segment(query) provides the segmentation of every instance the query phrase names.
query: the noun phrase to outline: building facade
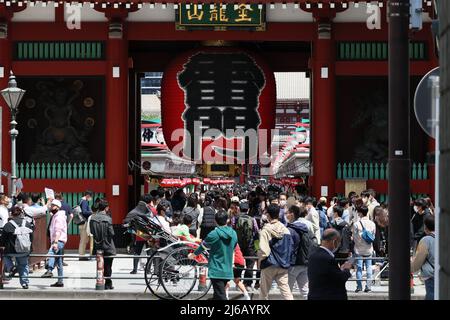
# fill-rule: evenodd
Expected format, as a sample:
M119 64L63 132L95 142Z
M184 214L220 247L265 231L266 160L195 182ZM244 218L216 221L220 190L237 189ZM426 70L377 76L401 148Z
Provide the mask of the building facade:
M140 84L146 73L161 72L181 52L197 48L212 40L232 42L236 47L255 52L261 55L274 72L306 72L311 78L310 101L311 150L309 186L312 194L320 196L325 187L329 195L345 193L345 178L366 178L368 186L387 194L384 164L386 160L387 142L383 134L386 121L387 99L388 52L387 1L259 1L262 22L252 30L209 25L195 30L180 24L176 15L181 5L170 0L159 3L143 1L97 1L70 5L64 2L1 1L0 9L0 89L7 86L9 71L13 71L21 88L28 90L19 108L18 129L18 171L24 185L23 191L42 193L45 187L60 191L73 203L85 189L92 189L97 196L106 196L111 205L114 223L119 225L128 211L135 203L141 191L141 90L152 90L153 84ZM411 33L411 74L412 92L419 78L438 64L431 28L433 8L424 0L424 25L421 31ZM417 163L413 174L412 189L414 193L433 194L433 184L425 158L427 152L433 149L433 142L421 133L418 125L413 123L412 158ZM9 111L1 100L2 114L2 171L11 172L11 146L8 134L10 118ZM212 19L219 19L218 8L193 4L185 8L187 17L199 17L203 11ZM247 18L243 12L247 9L230 1L222 1L231 4L235 20ZM77 226L71 226L71 241L76 241ZM8 178L2 176L2 184L8 193Z

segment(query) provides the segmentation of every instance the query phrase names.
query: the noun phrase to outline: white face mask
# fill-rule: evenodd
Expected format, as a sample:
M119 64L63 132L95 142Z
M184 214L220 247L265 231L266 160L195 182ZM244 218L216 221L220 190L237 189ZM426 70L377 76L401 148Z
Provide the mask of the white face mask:
M11 209L12 207L12 202L11 201L7 204L6 208L8 209Z
M280 202L279 202L281 207L287 206L286 205L286 200L280 200Z
M415 205L413 209L415 210L413 211L417 213L418 211L418 207L416 206Z

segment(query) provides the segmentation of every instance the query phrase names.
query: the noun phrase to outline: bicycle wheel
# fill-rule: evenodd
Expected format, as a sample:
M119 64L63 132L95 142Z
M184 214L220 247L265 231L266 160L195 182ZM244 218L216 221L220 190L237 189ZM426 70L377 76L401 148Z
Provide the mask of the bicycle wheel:
M161 285L160 279L160 275L161 267L163 261L166 256L167 255L161 252L155 251L148 259L145 268L145 273L144 273L146 285L150 292L160 299L169 300L174 299L169 295L167 294Z
M184 247L178 248L169 253L162 263L160 275L160 281L164 290L171 298L179 300L183 299L194 300L200 299L206 295L212 285L210 280L206 278L207 266L204 264L200 264L196 261L188 258L189 253L193 252L193 247ZM205 281L199 282L201 274ZM194 291L196 284L198 284L197 290Z

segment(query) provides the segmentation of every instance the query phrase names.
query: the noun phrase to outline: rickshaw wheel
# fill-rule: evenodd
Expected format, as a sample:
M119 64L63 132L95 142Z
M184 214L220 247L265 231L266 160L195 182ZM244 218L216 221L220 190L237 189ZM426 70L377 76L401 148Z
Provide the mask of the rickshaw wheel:
M160 275L160 282L166 293L173 299L182 300L180 299L194 300L198 300L204 297L210 289L212 284L210 280L205 277L206 283L203 285L200 284L200 280L201 268L206 268L203 270L206 275L206 270L207 266L204 264L200 264L194 260L188 259L187 255L193 251L193 247L185 246L176 249L169 253L162 263ZM199 285L198 290L193 291L197 282Z

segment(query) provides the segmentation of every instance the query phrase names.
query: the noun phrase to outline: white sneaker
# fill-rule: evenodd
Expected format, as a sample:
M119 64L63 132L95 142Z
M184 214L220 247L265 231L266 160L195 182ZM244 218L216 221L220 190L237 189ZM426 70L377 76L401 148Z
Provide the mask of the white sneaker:
M251 300L250 296L249 296L248 292L245 292L244 295L244 300Z

